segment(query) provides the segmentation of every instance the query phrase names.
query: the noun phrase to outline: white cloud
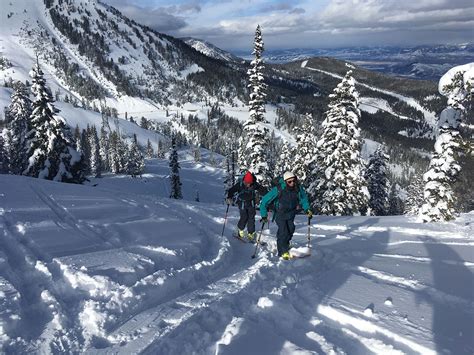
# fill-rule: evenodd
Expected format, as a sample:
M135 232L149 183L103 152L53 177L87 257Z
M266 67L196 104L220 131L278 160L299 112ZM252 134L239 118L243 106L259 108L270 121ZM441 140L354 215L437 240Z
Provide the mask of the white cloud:
M133 10L125 6L131 1L144 4L145 0L106 0L137 21L175 36L190 36L205 39L225 49L250 48L256 24L261 24L266 48L317 47L356 45L377 45L439 43L446 41L464 42L471 40L473 36L474 0L289 0L276 3L269 0L194 0L176 1L172 6L167 0L154 0L155 8L142 10L143 14L138 13L136 5Z

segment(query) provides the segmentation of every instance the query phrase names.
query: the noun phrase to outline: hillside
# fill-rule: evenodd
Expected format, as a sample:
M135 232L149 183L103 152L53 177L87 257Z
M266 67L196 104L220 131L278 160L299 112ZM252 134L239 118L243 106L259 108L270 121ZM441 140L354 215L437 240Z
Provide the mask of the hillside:
M178 39L158 33L127 18L115 9L96 0L71 0L65 3L58 0L32 1L21 0L6 4L7 17L0 25L0 57L4 58L0 67L0 76L5 86L10 86L13 80L29 81L28 73L36 59L36 54L65 119L72 127L86 125L77 116L95 117L95 125L100 125L102 118L91 111L112 112L129 137L134 133L140 133L142 145L149 137L154 145L159 138L154 132L146 133L125 122L132 118L139 124L142 117L157 123L164 123L173 118L182 121L192 116L206 123L216 105L225 114L236 119L223 131L217 127L220 136L238 137L242 122L248 118L247 63L210 58ZM319 125L327 108L327 99L341 76L349 69L353 70L361 96L361 126L365 139L385 145L392 158L393 172L405 186L413 174L426 168L428 155L433 146L433 129L437 116L445 104L445 99L438 94L436 85L432 82L406 79L399 79L366 70L344 61L331 58L311 58L303 68L302 61L280 65L268 64L265 73L268 90L267 119L276 136L294 142L293 135L301 114L311 113ZM233 141L226 144L199 143L205 147L224 154L237 142ZM9 104L9 89L1 89L0 96L2 107ZM187 128L172 123L173 129L178 129L190 139L196 135ZM277 118L280 124L276 127Z
M238 218L237 209L232 207L222 236L225 208L222 202L222 171L203 164L195 165L182 151L184 201L168 199L167 160L150 160L143 179L109 175L86 186L64 184L18 176L0 175L0 234L0 353L172 353L221 354L252 353L265 354L305 352L332 353L440 353L471 354L474 349L472 336L474 320L472 214L463 215L457 222L442 224L421 224L408 217L315 217L311 231L312 257L284 262L274 255L276 225L264 230L262 239L270 243L253 259L249 258L255 248L230 237ZM295 249L306 246L308 230L304 216L296 216ZM193 202L195 188L200 191L201 202Z

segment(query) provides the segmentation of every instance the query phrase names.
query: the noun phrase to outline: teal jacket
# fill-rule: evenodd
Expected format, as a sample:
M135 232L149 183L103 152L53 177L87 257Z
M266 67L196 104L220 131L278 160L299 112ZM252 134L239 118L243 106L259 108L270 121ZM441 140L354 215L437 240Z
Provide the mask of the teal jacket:
M267 207L271 202L279 197L279 189L275 185L268 193L264 195L261 201L260 208L260 213L261 217L267 217L268 213ZM308 197L305 191L301 185L297 185L298 191L298 202L302 209L306 211L310 208L309 203ZM283 193L286 188L286 184L284 180L280 179L279 183L281 187L281 193ZM278 213L278 201L275 201L275 206L276 212L274 216ZM292 216L288 216L288 218L292 218L296 213L296 208L291 212Z

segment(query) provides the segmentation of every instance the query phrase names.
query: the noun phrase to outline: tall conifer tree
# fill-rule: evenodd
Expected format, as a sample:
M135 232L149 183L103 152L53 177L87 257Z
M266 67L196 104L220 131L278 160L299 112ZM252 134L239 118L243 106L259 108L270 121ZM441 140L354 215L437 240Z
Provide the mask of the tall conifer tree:
M74 149L72 136L63 119L56 115L59 111L54 107L52 95L44 80L43 73L38 64L36 64L30 73L32 80L32 92L34 97L30 125L31 128L28 133L27 142L27 152L28 164L23 173L27 175L51 180L69 182L82 182L84 179L83 171L78 167L83 157Z
M26 86L20 82L15 82L14 89L11 98L11 103L6 110L7 122L7 130L6 135L8 142L7 141L5 152L7 156L8 165L8 169L10 173L18 175L22 173L26 167L28 163L26 159L27 148L26 139L28 131L28 127L31 114L31 103Z
M435 151L431 160L428 172L424 174L425 187L424 188L424 203L421 208L420 215L424 222L443 221L448 221L454 219L455 215L455 199L453 191L453 185L462 167L458 163L458 157L462 141L459 131L459 126L466 112L466 105L474 93L474 83L472 78L464 75L467 71L459 70L453 76L450 82L440 89L441 93L448 97L448 105L441 113L438 124L439 130L439 134L435 143Z
M182 199L182 195L181 188L182 183L180 181L180 165L179 165L177 149L176 144L176 139L173 135L172 139L171 148L169 159L171 189L170 194L170 198L178 199Z
M372 215L379 216L387 215L389 207L389 192L390 186L387 174L387 164L389 159L388 155L384 153L381 147L378 147L376 151L370 157L367 168L365 172L365 178L367 182L370 197L369 200L369 207Z
M316 176L315 181L311 183L309 190L312 197L313 205L320 213L331 215L351 215L360 213L367 209L368 200L369 196L365 180L362 175L362 169L363 165L360 154L362 144L358 125L360 116L360 111L358 107L358 94L355 88L355 82L349 71L330 96L329 110L325 114L325 119L322 124L323 132L321 137L317 144L318 153L315 168L312 174Z
M264 46L260 26L258 25L255 32L254 49L252 53L255 56L251 63L248 72L249 78L250 102L249 100L250 112L249 118L244 124L244 135L239 143L239 164L241 169L249 169L255 174L259 182L264 185L269 185L271 180L271 173L269 169L267 154L268 150L268 140L269 130L264 124L267 122L264 116L265 112L265 102L267 85L264 83L262 54L264 50Z

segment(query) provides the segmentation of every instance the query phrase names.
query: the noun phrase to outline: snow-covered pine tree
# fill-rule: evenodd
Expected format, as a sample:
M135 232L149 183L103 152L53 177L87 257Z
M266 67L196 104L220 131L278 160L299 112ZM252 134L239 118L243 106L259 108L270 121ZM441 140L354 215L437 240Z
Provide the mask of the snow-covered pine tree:
M165 150L163 142L160 139L158 142L157 154L157 158L160 159L165 159Z
M6 151L5 143L3 135L6 133L6 130L2 130L1 132L0 130L0 174L3 174L8 173L8 163L6 159L7 156Z
M376 150L370 157L364 176L367 182L370 197L369 200L369 206L371 215L379 216L383 216L387 215L389 207L389 192L390 187L387 172L387 164L389 159L388 155L384 153L383 149L379 146Z
M7 149L6 150L8 165L9 173L18 175L22 173L27 166L26 153L26 140L31 112L31 101L28 94L27 88L22 82L16 82L11 97L11 103L6 110L6 116L8 116L6 131L6 137L8 137Z
M293 167L289 170L295 173L299 181L303 186L308 187L311 181L311 173L314 167L314 162L316 159L317 152L316 147L317 140L316 129L313 122L312 116L308 114L305 117L301 126L297 128L296 141L296 148L293 152L294 154L289 162L293 162Z
M389 208L388 215L392 216L396 215L400 215L403 214L404 208L404 203L400 197L400 186L396 183L392 183L391 185L389 197Z
M358 107L358 94L355 88L355 82L349 71L330 96L329 110L325 114L325 118L322 124L323 132L321 137L317 144L318 153L315 167L313 171L315 178L308 190L312 199L312 206L321 213L331 215L350 215L357 214L367 209L369 196L365 180L362 175L362 162L360 154L362 144L358 125L360 116L360 111Z
M118 136L117 147L119 162L119 172L122 173L126 173L127 171L128 161L130 153L130 150L128 145L126 141L119 134Z
M466 112L466 103L471 99L474 92L474 84L472 77L465 76L466 70L459 70L454 73L449 83L443 86L440 91L443 95L448 96L448 105L441 113L438 124L439 130L439 134L435 143L435 151L430 162L429 170L423 177L425 182L424 193L424 203L420 210L420 217L424 222L447 221L454 219L456 211L454 210L455 198L453 192L453 185L461 169L457 161L462 139L459 132L459 126Z
M129 155L127 167L127 173L133 177L140 176L144 173L145 163L144 158L140 150L138 143L136 134L134 134L132 143L129 150Z
M108 148L109 146L108 154L109 158L110 170L112 173L117 174L120 172L120 161L118 143L119 145L119 137L117 131L112 131L109 136L109 141Z
M256 29L253 54L254 58L251 63L248 71L249 79L250 99L249 103L250 109L250 117L244 124L244 134L242 138L239 142L239 164L241 169L249 169L254 173L260 183L265 186L269 186L271 179L271 173L269 169L267 154L268 152L268 137L269 129L263 124L267 122L264 116L265 112L266 84L264 83L262 54L264 47L260 28L259 24Z
M201 150L199 144L195 146L194 146L193 150L195 151L193 153L194 157L194 161L195 163L199 163L201 160Z
M404 208L404 213L411 216L417 216L421 207L423 203L423 196L424 184L422 176L416 174L407 189L407 197Z
M102 166L104 171L111 171L110 167L109 150L109 138L106 127L103 121L101 128L100 135L100 139L99 143L100 147L100 155L103 166Z
M146 158L148 158L149 159L154 157L154 150L150 140L148 138L147 143L146 154Z
M226 175L224 181L224 199L226 195L227 197L227 191L232 187L234 183L233 184L234 179L232 175L231 163L231 159L228 154L228 156L226 156Z
M72 136L63 119L55 114L59 112L53 105L53 99L50 91L46 84L41 69L37 63L30 73L32 80L32 91L34 98L30 123L30 130L27 137L27 153L28 165L23 172L24 175L58 181L81 183L85 177L79 166L82 160L82 156L74 149Z
M169 157L170 177L171 189L170 194L170 198L178 199L182 199L182 195L181 188L182 183L180 181L180 165L179 165L177 149L176 144L176 138L173 136L172 138L170 155Z
M96 127L92 125L89 132L89 136L90 156L90 168L91 174L95 177L101 177L102 171L102 163L100 155L100 149L99 140Z
M292 147L289 141L285 141L283 145L281 153L277 162L276 168L275 171L275 176L283 176L284 172L293 170L293 166L292 164L294 157L294 147Z
M91 126L87 125L86 129L85 129L81 131L80 144L80 150L85 160L85 169L84 173L87 175L91 175L91 149L89 137L90 133L90 127ZM77 146L77 141L76 143L76 148Z

